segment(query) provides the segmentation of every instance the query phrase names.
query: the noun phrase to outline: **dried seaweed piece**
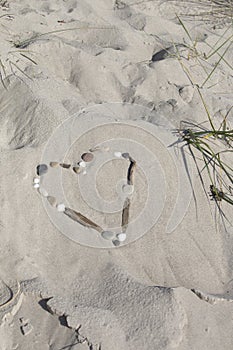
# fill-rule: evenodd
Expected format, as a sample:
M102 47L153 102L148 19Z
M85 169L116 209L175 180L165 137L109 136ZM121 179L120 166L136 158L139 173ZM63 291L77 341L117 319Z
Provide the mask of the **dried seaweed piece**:
M71 218L73 220L83 225L83 226L92 228L101 233L104 231L101 227L86 217L80 213L70 208L65 208L64 214Z

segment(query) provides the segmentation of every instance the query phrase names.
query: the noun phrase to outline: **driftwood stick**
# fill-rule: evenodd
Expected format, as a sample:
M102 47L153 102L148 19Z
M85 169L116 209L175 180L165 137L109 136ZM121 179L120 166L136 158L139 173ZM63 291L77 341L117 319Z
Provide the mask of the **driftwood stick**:
M104 231L101 227L86 217L80 213L72 209L66 207L64 213L66 215L72 219L73 220L77 222L86 227L88 227L92 228L101 233L102 232Z
M122 211L122 223L121 221L122 232L125 232L127 228L129 223L129 219L130 207L131 202L129 197L128 196L125 200ZM136 168L136 161L132 158L129 156L130 165L129 166L127 174L127 184L132 186L134 183L134 172Z
M127 199L125 200L122 212L122 221L121 225L122 229L122 232L125 232L128 226L129 222L129 214L130 204L130 200L129 198L125 198Z
M129 160L130 160L130 164L128 170L127 177L127 181L128 185L133 185L134 175L134 171L136 167L136 161L134 160L130 157Z

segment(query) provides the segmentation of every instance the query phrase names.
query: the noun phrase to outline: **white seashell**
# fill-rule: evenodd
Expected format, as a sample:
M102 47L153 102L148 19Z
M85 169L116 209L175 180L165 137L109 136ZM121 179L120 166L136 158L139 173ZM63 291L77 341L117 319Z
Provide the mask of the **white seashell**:
M38 192L44 197L48 197L48 192L43 188L39 188Z
M40 178L34 177L33 179L33 183L36 184L36 183L40 183Z
M64 212L65 210L65 205L62 203L58 204L56 207L58 212Z
M122 153L120 152L114 152L114 156L118 158L122 157Z
M37 189L40 187L40 184L38 183L34 183L33 186L36 190Z
M84 161L80 161L78 164L79 166L85 168L86 167L86 163Z
M124 242L126 238L126 234L124 233L120 233L116 235L117 239L121 242Z
M115 233L110 231L103 231L101 234L102 237L107 240L113 240L111 239L115 238Z
M86 175L87 173L87 171L85 169L83 172L83 175Z

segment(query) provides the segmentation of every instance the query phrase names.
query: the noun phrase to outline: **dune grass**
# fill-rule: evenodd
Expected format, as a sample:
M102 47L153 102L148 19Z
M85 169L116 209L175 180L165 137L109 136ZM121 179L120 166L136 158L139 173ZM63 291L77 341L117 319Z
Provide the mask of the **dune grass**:
M233 0L159 0L138 0L140 1L135 0L128 3L126 1L126 5L129 6L145 5L146 3L157 2L159 7L166 6L166 9L169 13L169 7L172 12L185 20L186 19L192 21L199 20L211 25L212 28L215 29L219 27L223 27L227 23L232 23L233 17ZM164 16L168 15L164 11Z
M191 155L197 168L201 183L206 194L207 194L203 176L203 172L207 173L209 180L209 187L211 198L217 202L223 201L233 206L233 199L232 195L233 185L233 129L229 123L228 118L233 108L233 105L229 108L227 114L222 116L222 120L217 126L214 122L202 92L206 87L207 83L218 69L221 61L223 62L233 71L233 67L225 58L226 53L233 43L232 39L233 35L228 35L225 40L225 36L229 29L228 27L224 33L213 46L207 44L210 48L210 52L206 55L201 54L198 50L197 43L192 38L189 32L181 19L177 16L179 23L183 28L190 42L189 49L193 54L192 56L203 70L205 77L201 83L194 82L188 67L184 61L191 58L183 58L177 49L176 53L176 57L187 77L192 85L196 90L199 96L205 111L208 127L203 127L203 124L197 124L184 121L178 131L180 136L180 141L185 143L188 148ZM212 55L217 55L218 59L209 71L204 64ZM203 165L200 169L200 159ZM223 53L219 52L224 49Z
M201 182L204 188L203 172L205 171L209 177L210 189L212 198L218 201L223 200L232 205L233 205L233 197L231 198L233 186L233 129L226 128L226 119L218 129L214 126L209 128L204 128L200 125L193 124L179 130L181 141L185 142L196 165ZM204 163L201 169L198 161L200 160ZM228 158L228 161L224 160Z

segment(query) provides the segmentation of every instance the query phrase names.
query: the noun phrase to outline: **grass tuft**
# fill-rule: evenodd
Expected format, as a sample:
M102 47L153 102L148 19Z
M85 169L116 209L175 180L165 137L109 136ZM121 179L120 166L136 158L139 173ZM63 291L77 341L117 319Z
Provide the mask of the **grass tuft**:
M206 129L199 125L191 124L191 127L185 127L178 130L179 132L181 141L186 143L195 162L202 185L204 188L204 182L202 174L205 170L209 178L211 195L216 201L225 201L229 204L233 205L233 199L230 198L232 194L231 190L233 187L233 167L229 161L229 159L233 159L233 129L227 128L226 117L228 116L225 116L219 128L215 127L212 122L213 128ZM197 159L201 160L203 164L202 169L198 164Z

